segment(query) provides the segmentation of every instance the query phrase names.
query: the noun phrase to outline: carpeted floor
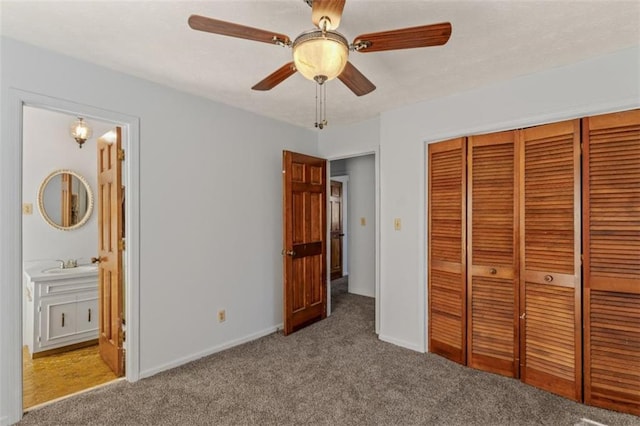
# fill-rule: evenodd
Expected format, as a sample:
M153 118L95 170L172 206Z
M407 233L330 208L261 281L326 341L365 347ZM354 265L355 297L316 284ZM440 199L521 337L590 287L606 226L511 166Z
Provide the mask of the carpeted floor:
M134 383L120 382L27 413L22 421L23 425L50 424L176 425L213 424L236 425L259 424L282 425L305 424L346 425L576 425L584 418L608 425L640 425L640 418L579 404L523 384L518 381L464 367L431 354L422 354L379 341L374 333L374 299L348 294L344 283L333 287L333 316L287 337L277 333Z

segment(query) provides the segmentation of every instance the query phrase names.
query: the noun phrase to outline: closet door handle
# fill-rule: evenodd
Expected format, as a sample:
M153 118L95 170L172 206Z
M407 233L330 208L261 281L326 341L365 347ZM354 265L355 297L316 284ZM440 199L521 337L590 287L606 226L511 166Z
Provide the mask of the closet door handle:
M495 275L497 274L497 270L495 268L491 268L489 272L490 272L491 275Z
M65 315L63 312L61 315L61 326L64 327L65 325Z
M92 312L90 307L88 310L88 322L91 322L91 316Z
M553 276L549 275L545 275L544 278L545 281L549 283L553 281Z

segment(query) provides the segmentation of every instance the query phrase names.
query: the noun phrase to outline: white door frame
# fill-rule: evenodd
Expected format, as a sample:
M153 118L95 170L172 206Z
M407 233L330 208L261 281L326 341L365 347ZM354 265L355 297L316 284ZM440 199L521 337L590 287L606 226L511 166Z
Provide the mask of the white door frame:
M8 107L9 111L8 133L10 137L0 145L0 200L2 207L0 218L0 341L2 350L0 354L0 409L5 408L9 411L0 414L0 425L12 424L22 419L22 301L23 297L22 280L23 271L22 260L22 154L23 106L30 106L94 119L120 126L123 132L123 145L126 155L123 167L125 191L125 213L127 246L125 256L126 339L126 378L130 383L139 380L139 344L140 340L139 301L139 235L140 231L139 180L139 118L82 104L15 89L10 89Z

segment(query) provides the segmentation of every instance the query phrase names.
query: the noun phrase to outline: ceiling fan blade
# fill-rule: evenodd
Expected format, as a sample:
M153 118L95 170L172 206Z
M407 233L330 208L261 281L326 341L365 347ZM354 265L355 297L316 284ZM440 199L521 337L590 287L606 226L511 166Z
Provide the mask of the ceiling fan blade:
M354 44L359 52L371 52L424 47L444 45L449 40L452 30L451 24L447 22L441 23L394 30L360 35L354 39ZM358 50L358 45L363 46Z
M293 62L289 62L252 87L252 90L266 91L273 88L292 75L296 72L296 69Z
M375 90L376 86L370 81L354 66L349 62L347 62L346 66L342 73L338 77L352 92L358 96L365 95Z
M285 35L224 21L219 20L198 15L191 15L188 20L188 24L192 29L211 33L246 39L251 40L274 44L278 41L286 44L290 41L289 37Z
M328 17L330 22L327 28L329 30L334 30L339 26L346 0L313 0L312 7L312 21L315 26L320 27L320 20L324 17Z

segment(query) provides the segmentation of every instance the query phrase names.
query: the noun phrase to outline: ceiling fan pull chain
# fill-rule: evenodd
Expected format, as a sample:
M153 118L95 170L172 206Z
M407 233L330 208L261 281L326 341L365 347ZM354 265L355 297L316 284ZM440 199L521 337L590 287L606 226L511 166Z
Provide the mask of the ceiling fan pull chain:
M322 122L323 126L326 126L328 124L326 119L327 115L326 114L327 94L327 85L325 84L323 84L323 107Z
M318 128L319 126L319 118L318 107L319 101L318 96L319 90L319 86L320 85L316 84L315 91L315 127Z

